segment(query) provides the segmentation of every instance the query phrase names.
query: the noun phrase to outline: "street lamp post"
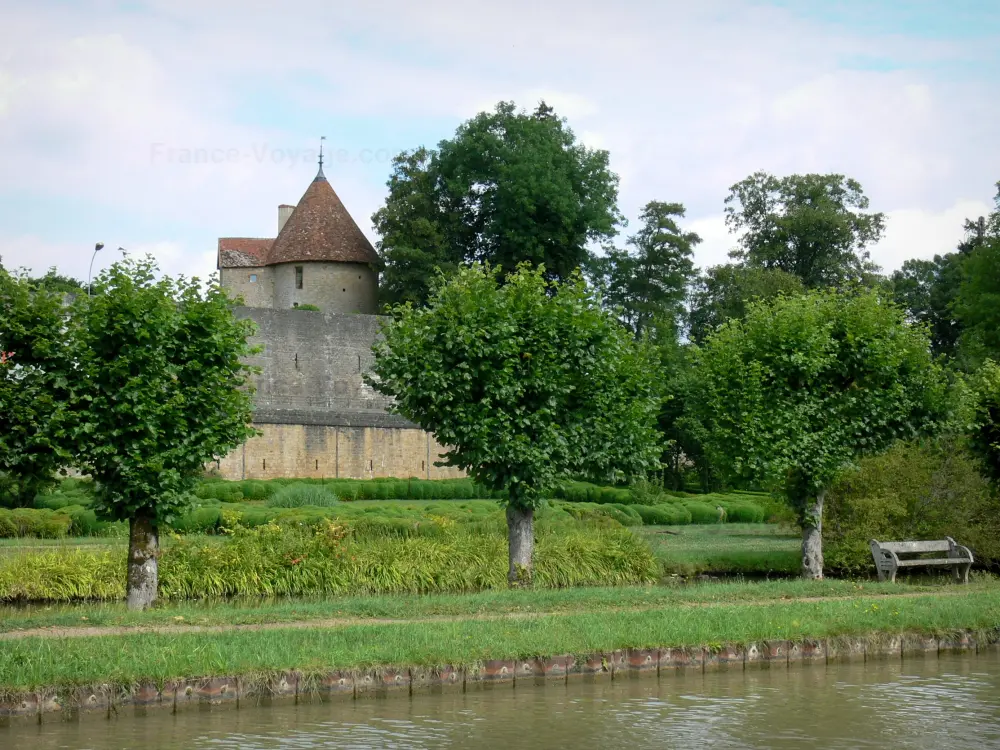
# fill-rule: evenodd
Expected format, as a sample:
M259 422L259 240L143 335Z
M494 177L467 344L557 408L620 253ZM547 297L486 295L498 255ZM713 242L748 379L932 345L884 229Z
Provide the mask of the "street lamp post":
M91 285L93 263L97 253L99 251L104 247L104 243L99 242L95 244L94 254L93 253L88 274L88 296L92 296L92 283Z

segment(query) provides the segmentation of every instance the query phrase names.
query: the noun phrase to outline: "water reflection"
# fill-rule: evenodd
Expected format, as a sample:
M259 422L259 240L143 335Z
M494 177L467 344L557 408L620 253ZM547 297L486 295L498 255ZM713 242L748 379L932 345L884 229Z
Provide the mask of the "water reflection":
M686 674L593 684L552 685L536 688L503 688L399 699L344 702L238 710L155 712L148 716L0 728L0 748L116 750L120 748L190 748L232 750L348 748L618 748L799 748L813 746L828 748L1000 748L1000 658L992 655L894 662Z

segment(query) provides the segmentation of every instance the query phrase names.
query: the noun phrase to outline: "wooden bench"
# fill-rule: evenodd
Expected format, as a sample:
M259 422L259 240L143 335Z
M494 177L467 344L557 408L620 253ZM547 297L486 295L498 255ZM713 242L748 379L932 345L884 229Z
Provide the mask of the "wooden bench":
M957 544L952 538L948 537L943 540L925 541L881 542L870 539L870 547L878 574L879 580L895 582L897 572L901 568L920 566L948 566L952 568L954 580L968 584L968 577L973 558L971 551L967 547ZM900 555L935 552L946 553L946 556L931 558L914 558L900 559Z

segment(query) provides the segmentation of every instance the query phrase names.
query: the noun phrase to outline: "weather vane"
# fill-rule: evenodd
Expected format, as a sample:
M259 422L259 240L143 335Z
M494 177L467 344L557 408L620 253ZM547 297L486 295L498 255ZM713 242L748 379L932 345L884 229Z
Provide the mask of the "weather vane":
M320 145L318 161L319 163L319 168L317 176L317 179L321 178L325 178L323 171L323 142L326 137L321 135L320 140Z

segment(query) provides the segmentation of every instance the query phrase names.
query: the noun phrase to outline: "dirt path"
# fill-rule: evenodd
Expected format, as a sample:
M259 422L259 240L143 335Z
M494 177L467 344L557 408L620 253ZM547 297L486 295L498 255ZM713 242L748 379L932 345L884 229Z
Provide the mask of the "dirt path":
M104 626L56 626L14 630L0 633L0 641L34 637L61 638L111 636L149 633L166 635L196 633L209 633L290 629L327 629L365 625L398 625L439 622L523 620L552 616L568 616L581 613L610 613L651 611L670 606L694 608L703 607L762 606L787 603L811 603L860 599L894 600L934 596L964 596L965 590L934 592L915 592L853 596L783 598L727 602L667 602L655 606L590 610L572 610L456 615L434 615L412 618L370 618L358 617L324 618L263 623L204 625L172 624L166 625Z

